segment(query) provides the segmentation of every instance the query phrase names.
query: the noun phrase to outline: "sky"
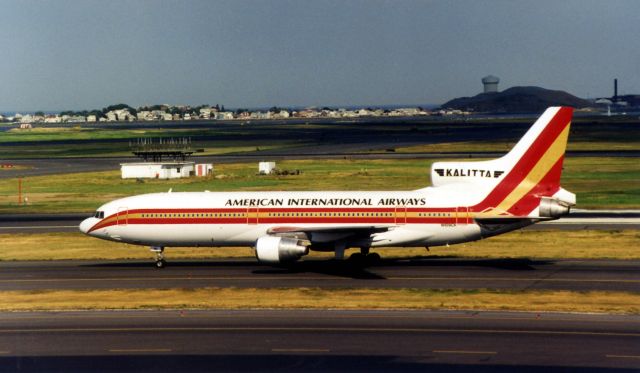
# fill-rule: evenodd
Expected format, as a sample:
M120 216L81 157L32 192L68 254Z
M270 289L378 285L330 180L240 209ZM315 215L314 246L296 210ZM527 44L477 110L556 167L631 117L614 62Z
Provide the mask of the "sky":
M441 104L455 97L476 95L482 91L481 77L492 74L500 78L499 89L530 85L567 91L580 97L612 96L614 78L618 78L620 94L640 93L640 0L499 1L321 0L216 1L104 0L0 0L0 112L99 109L118 102L136 106L151 104L222 104L231 108L331 106L420 105Z

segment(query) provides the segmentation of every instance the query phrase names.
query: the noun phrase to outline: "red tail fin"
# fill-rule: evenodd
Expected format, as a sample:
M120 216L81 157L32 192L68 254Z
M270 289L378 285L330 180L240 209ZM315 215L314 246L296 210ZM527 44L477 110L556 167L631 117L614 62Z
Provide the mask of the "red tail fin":
M511 215L524 216L531 214L539 205L542 197L551 197L560 190L560 180L563 162L573 111L571 107L552 107L547 109L531 128L509 153L503 157L490 162L495 162L498 167L504 167L506 172L504 176L482 202L473 207L473 211L484 211L488 209L494 209L502 213L506 212Z

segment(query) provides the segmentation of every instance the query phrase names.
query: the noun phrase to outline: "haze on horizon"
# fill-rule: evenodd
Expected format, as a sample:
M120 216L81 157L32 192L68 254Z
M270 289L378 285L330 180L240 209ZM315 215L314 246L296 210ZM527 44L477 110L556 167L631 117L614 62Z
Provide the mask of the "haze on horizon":
M612 78L619 78L619 94L640 93L640 50L634 40L640 33L640 2L631 0L605 1L586 0L550 1L393 1L371 0L332 1L236 0L223 1L79 0L33 1L6 0L2 2L3 19L0 23L1 77L0 112L15 111L96 109L121 102L136 106L148 104L223 104L227 107L394 105L440 104L455 97L476 95L482 88L480 78L491 73L501 78L500 90L515 86L534 85L546 88L564 90L581 97L612 96Z

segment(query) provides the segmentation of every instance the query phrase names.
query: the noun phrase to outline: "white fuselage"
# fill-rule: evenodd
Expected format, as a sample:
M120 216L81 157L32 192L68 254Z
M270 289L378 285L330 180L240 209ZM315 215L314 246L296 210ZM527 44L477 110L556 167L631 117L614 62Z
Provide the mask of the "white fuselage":
M440 188L428 188L416 191L335 192L233 192L165 193L149 194L120 199L106 204L99 209L105 218L88 218L81 226L81 230L96 237L135 244L157 246L253 246L258 238L283 231L313 228L313 243L337 242L355 229L370 227L380 231L360 242L353 242L353 237L348 238L351 244L371 247L390 246L432 246L476 240L481 237L481 229L472 219L467 206L477 200L473 194L482 195L468 190L464 193L446 193ZM346 230L340 233L341 226ZM326 227L328 232L321 232ZM457 205L450 202L457 201Z

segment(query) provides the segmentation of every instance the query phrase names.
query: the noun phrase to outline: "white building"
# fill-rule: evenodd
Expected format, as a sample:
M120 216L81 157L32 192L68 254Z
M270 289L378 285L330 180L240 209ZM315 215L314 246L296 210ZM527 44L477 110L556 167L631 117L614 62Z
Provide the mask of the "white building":
M215 118L218 120L227 120L234 119L234 117L233 112L218 112L217 114L216 112Z
M195 175L194 162L140 162L138 163L125 163L121 164L121 174L123 179L132 178L147 178L166 179L181 178Z
M120 109L122 110L117 110L116 113L118 120L119 121L133 121L136 119L129 111L125 109Z
M27 114L25 115L20 117L20 123L33 123L35 120L34 116L30 115L31 114ZM16 117L17 119L17 114Z
M196 164L195 167L195 176L201 177L210 176L213 174L213 164Z
M48 115L47 117L46 115L44 122L47 123L51 124L52 123L60 123L62 122L62 118L60 116L56 115Z
M153 114L149 111L138 111L137 115L137 119L140 121L151 121L155 119Z
M271 174L276 167L276 163L274 162L259 162L259 174Z
M67 121L69 123L81 123L86 122L86 117L80 115L76 115L74 116L70 116Z
M199 110L199 117L202 119L210 119L213 115L215 118L215 109L210 107L204 107L200 109Z

